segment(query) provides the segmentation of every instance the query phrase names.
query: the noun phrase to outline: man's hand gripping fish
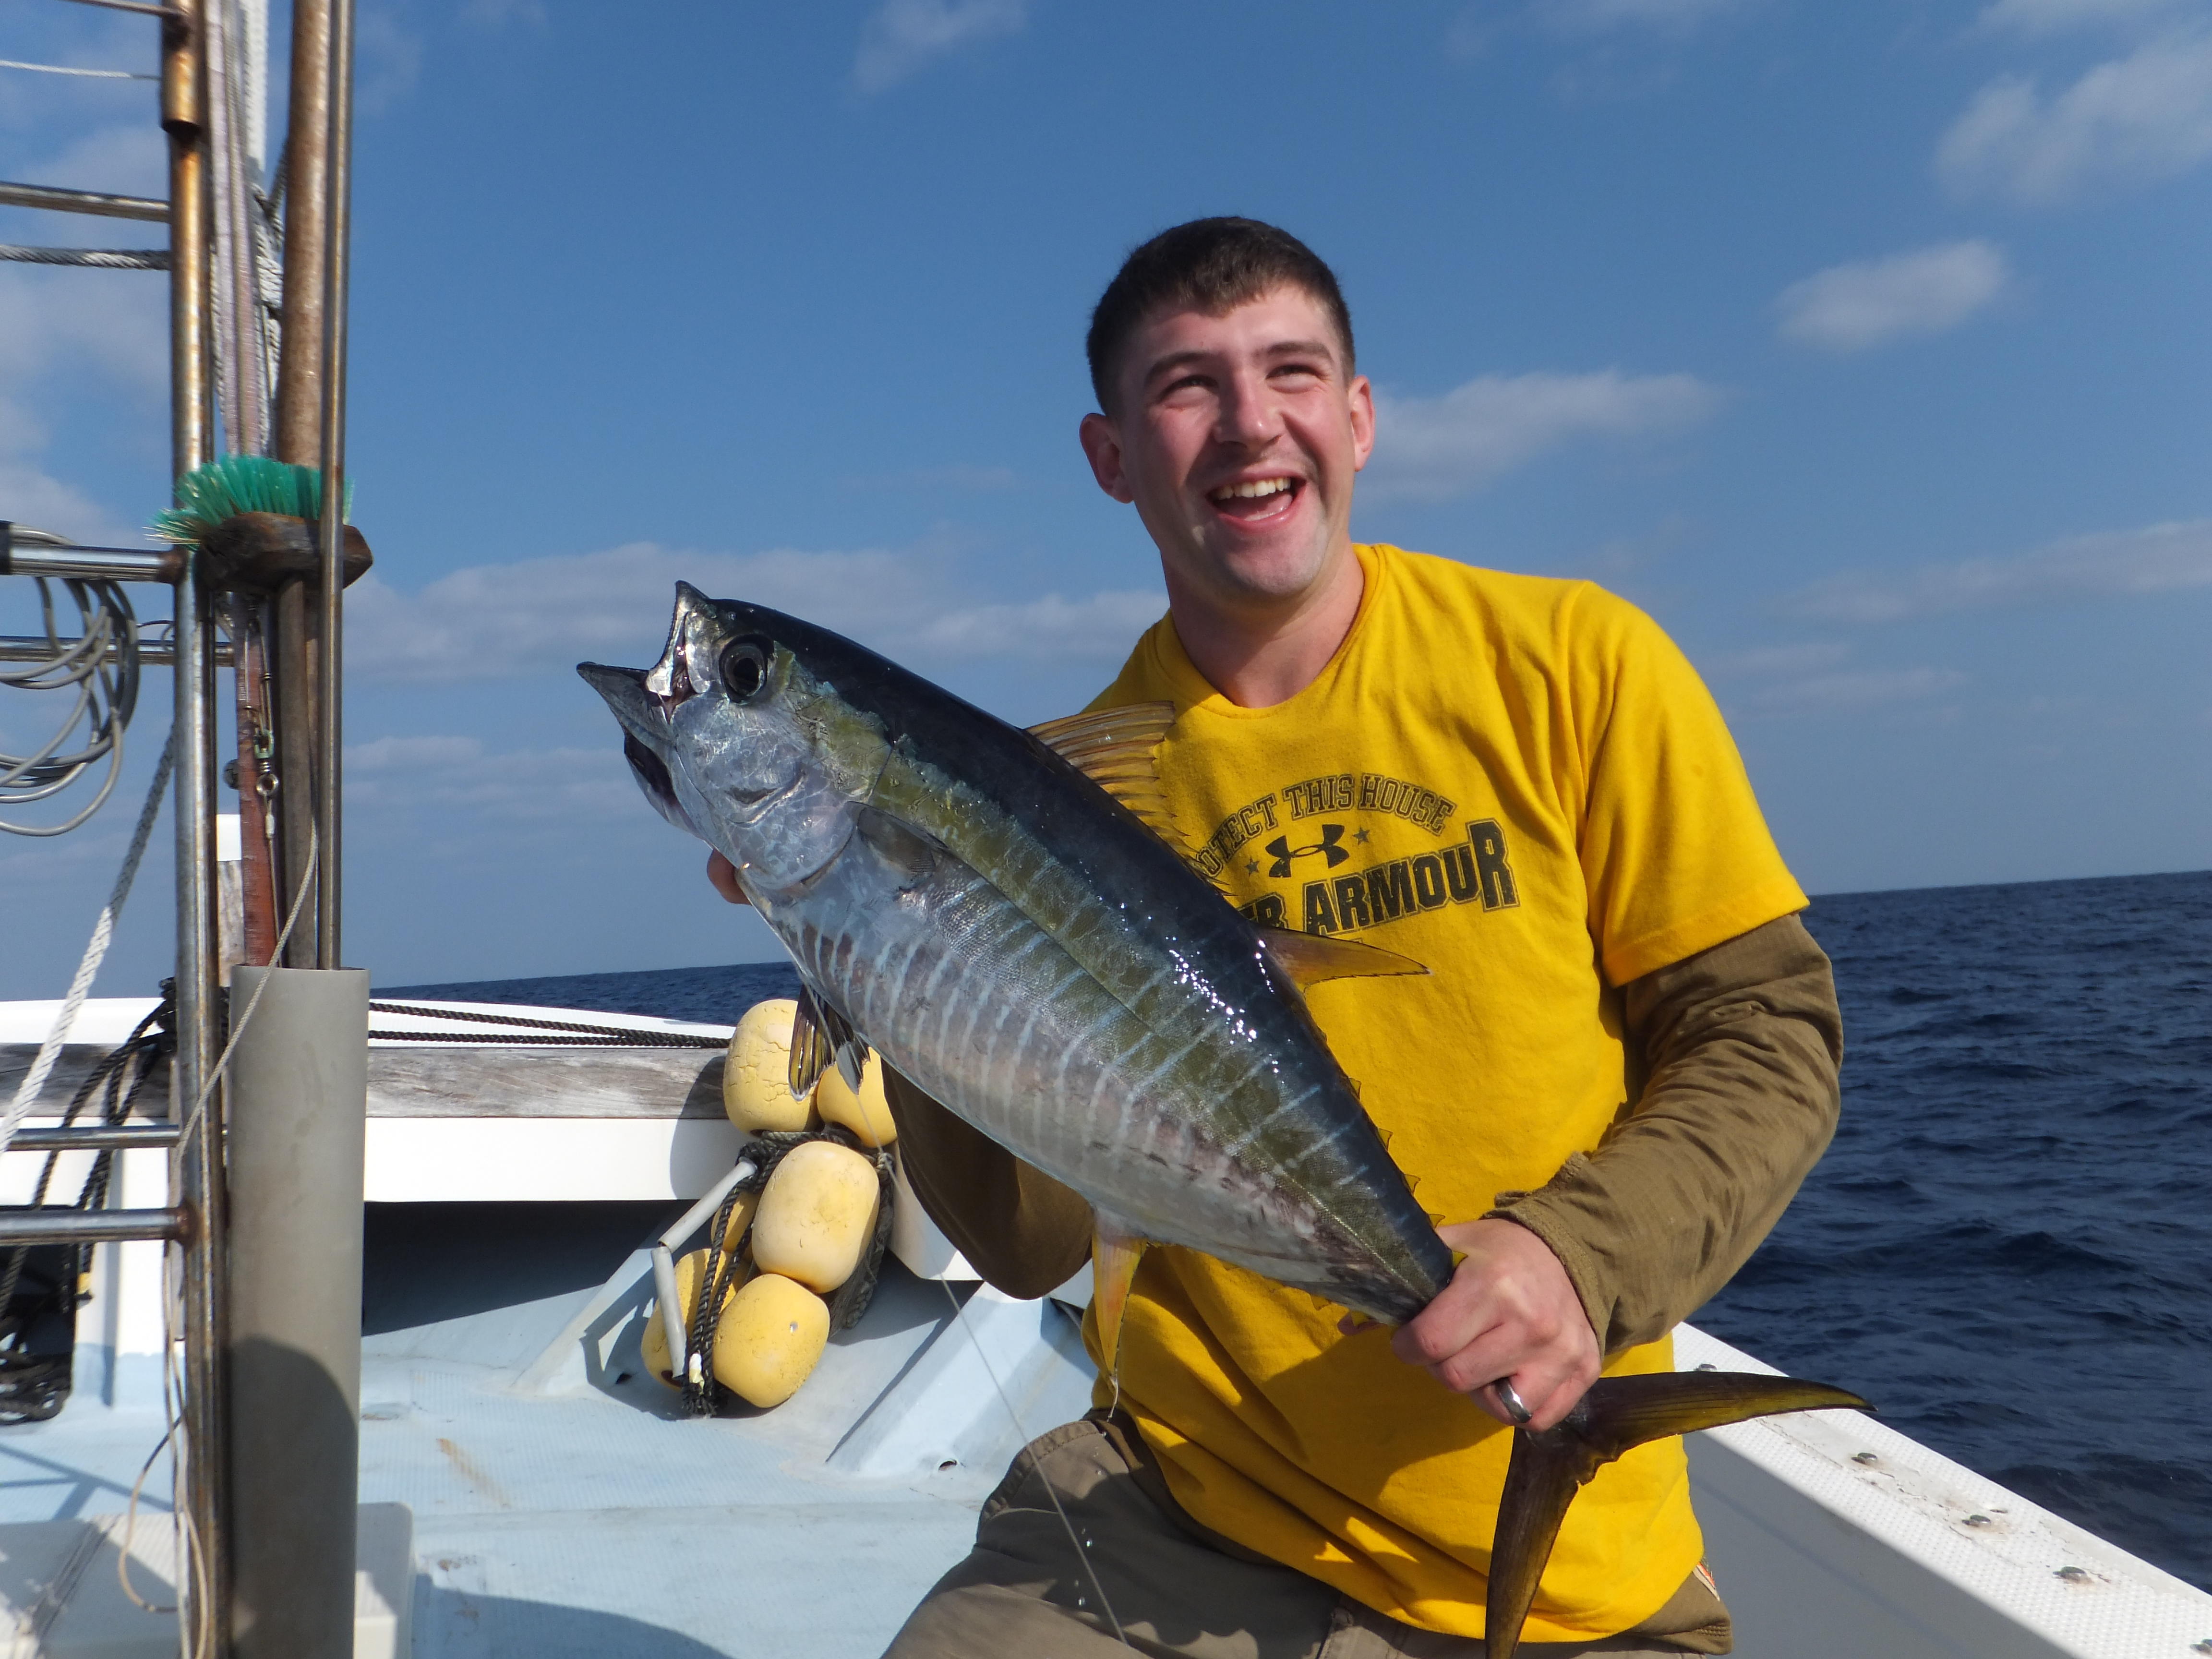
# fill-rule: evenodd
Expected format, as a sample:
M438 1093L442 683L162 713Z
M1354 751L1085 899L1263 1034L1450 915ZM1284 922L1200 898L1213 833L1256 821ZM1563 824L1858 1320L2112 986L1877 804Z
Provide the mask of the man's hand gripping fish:
M839 635L781 613L679 586L666 652L650 671L580 665L625 729L624 755L660 813L729 858L747 896L792 954L805 988L791 1082L802 1093L831 1062L855 1083L865 1046L982 1133L1089 1200L1094 1208L1097 1328L1109 1368L1139 1255L1152 1242L1198 1249L1388 1325L1407 1322L1450 1281L1455 1264L1308 1013L1300 987L1332 977L1425 971L1406 958L1362 944L1257 925L1228 904L1170 846L1151 757L1173 714L1166 704L1115 709L1019 731ZM1866 1403L1832 1387L1764 1376L1692 1373L1600 1379L1557 1427L1516 1432L1490 1565L1485 1641L1492 1659L1511 1656L1573 1492L1604 1463L1647 1440L1773 1413Z

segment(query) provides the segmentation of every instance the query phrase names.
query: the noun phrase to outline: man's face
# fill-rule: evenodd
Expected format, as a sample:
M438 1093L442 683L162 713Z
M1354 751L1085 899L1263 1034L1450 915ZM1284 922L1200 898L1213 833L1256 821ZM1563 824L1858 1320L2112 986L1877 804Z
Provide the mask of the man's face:
M1352 374L1328 310L1300 288L1284 285L1218 317L1194 311L1164 312L1149 319L1132 336L1117 371L1118 413L1086 416L1080 435L1100 486L1118 501L1133 503L1161 552L1172 597L1190 597L1239 612L1271 611L1319 589L1339 560L1351 557L1348 524L1354 477L1371 452L1374 426L1371 394L1365 378Z

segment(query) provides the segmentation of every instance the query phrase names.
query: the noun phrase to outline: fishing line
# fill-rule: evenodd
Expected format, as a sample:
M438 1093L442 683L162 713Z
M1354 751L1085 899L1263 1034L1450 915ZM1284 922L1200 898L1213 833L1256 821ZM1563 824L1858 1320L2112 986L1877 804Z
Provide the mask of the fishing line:
M1091 1563L1090 1556L1039 1459L1036 1465L1040 1481L1051 1502L1118 1641L1124 1646L1134 1650L1115 1612ZM956 1320L960 1323L1005 1407L1025 1447L1031 1440L1018 1411L965 1316L964 1306L948 1282L939 1280L952 1306Z

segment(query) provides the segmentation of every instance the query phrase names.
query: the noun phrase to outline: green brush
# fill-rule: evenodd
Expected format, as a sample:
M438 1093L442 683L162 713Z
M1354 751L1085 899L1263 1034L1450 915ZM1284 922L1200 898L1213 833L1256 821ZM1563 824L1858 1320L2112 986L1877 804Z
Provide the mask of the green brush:
M192 470L176 482L176 506L157 515L149 529L154 536L179 544L199 546L226 520L247 513L275 514L312 521L319 516L321 500L320 471L258 456L234 454ZM350 518L355 492L350 478L345 487L346 517Z

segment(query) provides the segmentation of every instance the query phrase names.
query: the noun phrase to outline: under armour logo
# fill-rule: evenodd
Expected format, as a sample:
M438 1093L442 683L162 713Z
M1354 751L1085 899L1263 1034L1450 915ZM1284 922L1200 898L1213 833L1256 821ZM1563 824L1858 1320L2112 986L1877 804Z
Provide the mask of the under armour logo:
M1318 854L1324 858L1326 867L1333 868L1352 857L1340 844L1345 833L1343 825L1331 823L1321 825L1321 841L1293 848L1289 843L1287 836L1279 836L1267 845L1265 850L1274 857L1267 872L1271 878L1286 878L1291 874L1293 860Z

